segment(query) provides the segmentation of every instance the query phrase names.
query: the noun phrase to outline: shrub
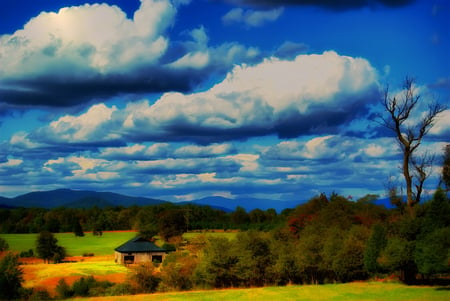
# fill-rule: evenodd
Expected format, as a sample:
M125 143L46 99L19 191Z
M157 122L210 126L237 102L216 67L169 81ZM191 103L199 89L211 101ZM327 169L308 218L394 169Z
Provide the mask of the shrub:
M34 251L31 249L27 250L29 251L22 251L19 255L19 257L24 258L29 257L33 257L34 255Z
M64 278L63 278L59 280L57 285L56 287L56 291L59 298L64 299L68 298L72 296L73 296L73 292L69 285L67 283Z
M34 288L28 299L30 301L43 301L52 300L52 299L48 291L44 288L36 288L35 290Z
M0 252L7 251L9 248L9 246L6 240L1 237L0 238Z
M0 261L0 300L5 300L13 299L19 297L22 286L23 278L23 272L19 264L18 260L18 256L11 253L7 253Z

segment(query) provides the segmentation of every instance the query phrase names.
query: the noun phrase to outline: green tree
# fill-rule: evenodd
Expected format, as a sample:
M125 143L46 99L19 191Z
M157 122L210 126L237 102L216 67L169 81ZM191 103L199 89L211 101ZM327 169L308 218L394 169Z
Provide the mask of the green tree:
M57 296L61 299L65 299L69 298L73 296L73 292L68 284L64 278L61 278L58 282L58 283L55 289L56 289Z
M450 240L450 227L445 228L441 228L434 231L422 239L418 240L416 244L415 254L415 260L419 273L423 274L429 277L439 273L446 273L450 272L449 264Z
M399 271L401 280L406 283L412 283L414 282L417 269L414 259L415 241L409 241L404 238L397 237L393 237L388 239L387 246L381 253L380 259L380 263L383 267L392 272Z
M235 241L230 241L226 238L222 237L210 237L208 239L202 255L201 260L195 272L196 277L196 281L200 286L218 288L237 287L239 284L239 278L237 264L239 261L238 253L239 251Z
M443 162L442 175L442 179L447 189L450 189L450 144L449 144L445 146L444 151Z
M239 251L239 260L236 265L240 282L247 286L261 286L271 284L273 283L273 267L275 262L274 257L271 251L269 237L268 239L268 234L254 230L246 232L242 232L237 235L236 242L236 246Z
M9 246L6 240L1 237L0 238L0 252L7 251L9 248Z
M186 217L186 212L181 209L169 209L159 214L158 226L158 230L159 234L163 239L167 241L173 237L180 236L187 231L188 225Z
M65 256L65 249L57 244L58 241L54 235L51 232L45 231L40 232L36 241L36 249L38 257L42 259L48 263L52 260L56 263L62 261Z
M139 229L139 236L140 236L146 239L151 239L158 234L158 226L157 224L153 222L150 222L145 224L141 223L140 222Z
M235 210L231 213L231 220L233 223L234 224L240 226L246 225L249 223L250 219L248 214L244 208L239 206L237 206Z
M382 250L385 248L387 243L386 232L383 226L379 224L375 224L372 228L370 237L368 239L366 247L364 251L364 266L368 273L374 274L382 271L381 267L378 262L378 259L380 255Z
M23 272L19 264L18 260L18 256L8 252L0 261L0 300L7 300L14 299L20 297L20 291L22 287L23 279Z
M367 276L364 266L364 257L365 241L367 240L368 234L367 229L361 226L354 226L347 234L346 238L344 239L343 244L338 253L333 264L333 269L340 281L345 282L365 279Z
M80 222L78 218L75 218L73 223L74 223L73 227L73 231L75 235L75 236L79 237L83 237L84 235L84 233Z

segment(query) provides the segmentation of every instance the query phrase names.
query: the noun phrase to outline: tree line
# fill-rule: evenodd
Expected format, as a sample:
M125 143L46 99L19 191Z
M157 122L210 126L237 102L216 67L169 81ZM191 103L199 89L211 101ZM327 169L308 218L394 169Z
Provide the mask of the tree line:
M101 235L101 231L120 230L144 230L156 227L164 228L164 224L182 223L185 230L222 229L236 229L245 230L250 228L269 229L281 222L288 213L289 209L279 213L272 209L265 210L257 209L247 212L243 207L237 207L233 212L228 212L208 206L190 204L178 205L173 203L140 207L136 206L126 207L121 206L101 208L96 207L90 208L69 208L61 207L52 209L34 208L0 208L0 215L0 233L38 233L42 231L48 231L53 233L91 231Z

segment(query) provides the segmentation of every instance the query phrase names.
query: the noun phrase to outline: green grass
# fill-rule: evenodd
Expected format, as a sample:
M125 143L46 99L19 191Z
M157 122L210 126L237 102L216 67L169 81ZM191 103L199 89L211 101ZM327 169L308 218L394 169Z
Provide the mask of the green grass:
M109 255L113 254L115 248L132 238L137 234L134 232L104 232L101 237L94 236L90 233L85 233L85 236L81 237L77 237L72 233L58 233L54 235L58 240L58 244L66 248L67 254L70 256L80 256L84 253L93 253L98 256L101 255ZM0 234L0 237L4 238L9 245L9 249L15 251L27 251L31 249L35 250L35 245L38 234Z
M211 301L215 300L228 301L243 300L241 301L266 300L272 301L277 300L289 301L314 300L375 300L403 300L416 301L423 300L432 301L449 300L450 292L444 288L428 287L411 287L396 283L349 283L347 284L314 285L244 289L215 290L207 291L185 292L146 295L109 297L87 298L75 299L78 301L101 301L105 300L118 301L126 301L124 300L139 301L149 300L156 301L176 301L180 300L201 301Z
M58 244L66 248L67 254L70 256L80 256L86 253L93 253L97 256L113 254L113 250L117 247L135 236L137 232L104 232L102 236L100 237L93 236L91 232L86 232L84 237L77 237L72 233L56 233L55 236L58 240ZM35 245L38 234L0 234L0 237L4 238L9 245L10 250L22 252L31 249L35 250ZM206 232L205 235L210 236L215 236L226 237L229 239L235 239L237 232ZM184 234L185 239L191 239L194 237L203 234L198 232L190 232Z

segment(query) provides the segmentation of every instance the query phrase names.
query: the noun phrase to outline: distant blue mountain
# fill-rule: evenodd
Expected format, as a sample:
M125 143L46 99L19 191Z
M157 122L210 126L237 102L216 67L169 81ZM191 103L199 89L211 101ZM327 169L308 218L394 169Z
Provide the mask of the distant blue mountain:
M157 199L141 197L134 197L108 192L101 192L81 190L57 189L58 190L46 191L38 191L25 194L12 198L6 198L2 197L0 200L1 205L12 207L23 207L30 208L34 207L41 208L45 208L49 209L58 207L81 208L87 208L96 206L101 208L109 206L121 206L128 207L134 205L140 206L151 205L155 205L169 202Z
M192 203L203 205L207 205L216 208L224 208L228 211L233 211L239 206L243 208L248 212L252 210L257 209L266 210L272 208L279 212L285 209L289 208L293 208L304 202L298 201L286 201L265 199L249 198L241 198L231 199L223 197L217 196L212 196L210 197L206 197L201 199L193 200Z
M137 206L156 205L170 202L163 200L144 197L135 197L109 192L101 192L82 190L58 189L50 191L38 191L25 194L12 198L0 197L0 208L7 208L22 207L31 208L33 207L50 209L59 207L76 208L90 208L96 206L100 208L111 206L120 206L127 207L135 205ZM252 198L238 198L234 199L217 196L211 196L187 202L175 203L181 205L186 204L205 205L210 207L228 212L234 211L239 206L243 208L248 212L257 209L266 210L270 208L274 209L279 213L285 209L290 208L294 208L299 205L306 202L306 200L294 201L288 201ZM371 202L377 205L390 209L394 207L390 202L389 198L381 198ZM425 196L421 199L425 201L429 200L432 196Z

